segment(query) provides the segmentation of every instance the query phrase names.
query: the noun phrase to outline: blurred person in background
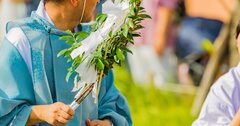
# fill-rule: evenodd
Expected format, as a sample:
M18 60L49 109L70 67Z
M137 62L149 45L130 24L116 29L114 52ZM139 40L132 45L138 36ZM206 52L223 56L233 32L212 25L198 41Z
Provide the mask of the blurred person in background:
M5 32L6 30L5 29L7 22L12 20L22 18L27 16L27 11L26 6L25 4L26 0L1 0L0 15L0 39L2 39L6 33Z
M160 29L165 29L168 25L170 18L171 15L165 14L167 13L162 14L162 10L164 13L164 9L161 8L163 7L170 8L170 10L174 10L177 0L170 0L166 1L160 0L146 0L144 1L143 2L143 7L145 7L147 12L152 18L152 19L144 21L142 24L145 28L144 29L140 31L141 35L136 41L135 45L130 47L133 52L133 55L129 54L128 57L128 62L130 67L130 71L134 81L138 84L147 84L152 83L156 85L156 86L160 86L165 83L168 82L175 82L176 78L174 74L175 73L176 65L176 59L172 52L173 52L171 49L170 39L168 45L170 45L170 46L166 47L166 51L160 58L154 50L153 45L158 42L155 42L161 40L159 39L164 39L165 41L167 33L164 36L165 38L160 37Z
M204 66L206 65L208 58L208 54L204 51L202 47L204 40L208 40L213 43L218 36L223 25L229 22L231 18L231 15L235 7L237 0L200 0L202 1L196 0L185 0L186 16L183 20L180 26L177 37L176 42L176 52L180 59L189 64L189 71L191 75L195 85L199 85L202 75L204 71ZM195 64L199 65L201 69L196 69ZM181 69L181 66L185 64L181 64L179 68Z
M219 78L211 88L209 93L204 103L200 114L198 118L192 125L193 126L240 126L240 81L239 77L240 71L240 63L239 65L233 68L227 73ZM240 29L240 21L237 28L237 37L236 35L237 41L237 45L239 55L240 53L240 35L239 37Z
M38 5L40 1L41 0L1 0L0 9L0 40L5 34L5 27L7 22L13 20L23 18L31 15L31 12L37 9Z
M180 83L189 83L189 79L188 74L191 74L195 85L199 84L204 69L193 70L190 62L194 61L199 63L205 66L207 57L205 57L206 52L203 50L202 45L204 40L207 39L212 42L217 38L221 29L224 24L229 22L233 11L235 7L237 0L210 0L212 1L206 0L183 0L185 7L185 16L181 22L177 32L176 43L176 53L181 62L179 66L179 79ZM159 9L159 17L162 17L156 26L158 36L156 36L155 47L156 52L160 55L163 53L168 42L166 39L169 27L169 22L174 12L173 9L166 6L164 6ZM160 0L163 2L168 3L177 4L176 0Z

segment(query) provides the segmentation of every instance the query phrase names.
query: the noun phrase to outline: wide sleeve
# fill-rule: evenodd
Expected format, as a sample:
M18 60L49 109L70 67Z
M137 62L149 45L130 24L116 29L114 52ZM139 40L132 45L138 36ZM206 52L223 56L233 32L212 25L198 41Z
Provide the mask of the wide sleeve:
M233 119L239 108L239 104L240 94L239 85L240 83L237 77L239 77L237 73L236 75L233 70L228 73L222 77L212 86L208 95L204 103L200 114L198 118L193 124L193 126L226 126L230 125Z
M98 109L99 119L108 119L112 121L114 126L130 126L132 125L132 121L129 108L126 100L122 94L118 91L114 84L113 73L110 69L108 76L104 78L101 91L99 97L99 105Z
M6 39L5 39L1 42L0 49L0 124L3 125L10 125L14 126L25 125L31 112L31 107L35 102L31 76L30 75L26 64L21 55L15 47Z

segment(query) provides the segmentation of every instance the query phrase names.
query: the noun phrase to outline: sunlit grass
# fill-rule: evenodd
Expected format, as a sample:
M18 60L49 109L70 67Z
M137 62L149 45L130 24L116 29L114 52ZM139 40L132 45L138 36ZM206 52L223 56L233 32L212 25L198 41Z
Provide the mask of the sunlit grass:
M193 99L193 95L183 95L170 92L162 91L158 89L154 88L150 86L145 86L148 88L144 88L137 85L133 82L127 70L123 67L115 67L115 83L120 91L125 95L129 103L133 120L133 122L134 126L190 126L194 119L195 118L191 116L190 111Z

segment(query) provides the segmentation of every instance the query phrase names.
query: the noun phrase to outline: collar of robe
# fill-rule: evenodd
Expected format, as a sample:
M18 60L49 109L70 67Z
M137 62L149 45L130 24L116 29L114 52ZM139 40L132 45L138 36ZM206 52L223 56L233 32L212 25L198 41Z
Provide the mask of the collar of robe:
M38 15L37 16L36 12L33 12L31 15L31 17L44 27L44 28L48 33L60 36L66 35L70 35L71 34L65 31L60 30L57 28L52 24L47 21Z

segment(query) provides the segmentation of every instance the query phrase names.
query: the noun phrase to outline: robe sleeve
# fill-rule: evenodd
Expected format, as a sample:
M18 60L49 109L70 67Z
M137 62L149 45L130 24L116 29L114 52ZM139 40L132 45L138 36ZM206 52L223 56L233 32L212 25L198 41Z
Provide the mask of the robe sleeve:
M193 124L193 126L226 126L230 125L233 119L239 108L239 102L238 102L240 97L239 86L240 83L238 79L239 75L233 70L231 70L231 71L223 76L212 86L208 95L204 103L200 114L198 118Z
M108 119L112 121L114 126L132 126L132 121L128 105L126 100L123 95L119 92L115 86L113 80L114 82L113 76L113 72L110 70L109 74L105 79L102 86L106 86L107 87L102 87L103 90L101 92L99 98L99 102L98 113L99 119ZM106 93L103 93L104 92ZM103 94L105 95L102 95Z
M0 124L3 125L10 125L14 126L25 125L31 112L31 105L35 103L35 99L33 89L32 80L26 64L21 55L15 47L6 39L5 39L1 42L0 49Z

